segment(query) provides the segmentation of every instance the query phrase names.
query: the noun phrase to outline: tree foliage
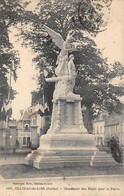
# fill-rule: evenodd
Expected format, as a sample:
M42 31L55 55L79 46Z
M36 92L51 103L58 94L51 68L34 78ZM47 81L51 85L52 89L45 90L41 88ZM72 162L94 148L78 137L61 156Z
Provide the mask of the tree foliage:
M10 83L10 73L16 81L16 77L17 79L16 70L18 68L19 62L18 52L15 50L12 44L9 39L10 26L11 27L17 25L18 21L22 21L21 16L23 15L22 10L23 12L23 9L20 4L19 0L15 0L11 1L7 0L0 0L0 119L3 119L6 115L1 112L3 105L6 100L9 101L8 99L13 100L16 93L12 88ZM14 67L13 69L13 65L14 63Z
M119 163L123 163L123 149L121 145L120 146L119 142L118 138L117 138L113 136L108 142L108 147L109 145L113 158Z
M113 65L109 66L107 60L102 57L102 52L97 47L94 41L87 35L94 35L96 36L98 32L91 29L87 29L85 23L88 22L83 20L83 25L79 19L78 11L80 0L62 0L64 1L57 0L53 1L49 0L39 0L39 3L36 8L33 14L28 27L24 25L21 29L21 35L23 39L23 45L30 45L36 54L36 58L34 60L37 69L39 69L39 76L40 92L41 90L43 81L41 76L43 72L44 67L47 67L49 71L50 77L54 75L54 70L56 66L56 60L60 50L52 41L51 37L48 35L43 26L45 24L54 30L62 35L64 40L69 32L70 32L73 37L74 41L76 45L76 49L73 53L75 57L75 62L77 73L76 83L74 91L75 93L79 93L82 97L82 106L85 106L86 109L84 113L85 124L89 132L92 130L92 122L93 118L97 115L99 110L107 110L110 114L114 111L118 111L121 106L118 96L123 96L124 94L123 87L114 85L111 81L117 77L122 77L124 70L121 64L117 62ZM99 26L106 21L101 18ZM51 87L50 84L45 84L47 89ZM90 6L93 7L92 1L88 1ZM96 24L98 21L91 20ZM51 98L47 97L48 100L52 98L52 96L49 97Z

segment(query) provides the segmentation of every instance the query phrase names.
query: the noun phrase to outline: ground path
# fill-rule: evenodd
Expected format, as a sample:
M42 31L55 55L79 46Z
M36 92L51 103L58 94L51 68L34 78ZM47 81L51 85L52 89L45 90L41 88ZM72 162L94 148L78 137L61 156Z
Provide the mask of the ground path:
M4 158L4 153L0 155L0 195L3 196L34 196L63 196L100 196L107 195L111 196L112 195L121 196L124 192L124 188L123 184L124 180L124 166L108 167L82 167L72 168L74 167L68 168L61 168L43 170L39 170L31 166L24 165L24 158L28 152L25 149L20 151L16 151L16 153L11 153L7 154L7 159Z

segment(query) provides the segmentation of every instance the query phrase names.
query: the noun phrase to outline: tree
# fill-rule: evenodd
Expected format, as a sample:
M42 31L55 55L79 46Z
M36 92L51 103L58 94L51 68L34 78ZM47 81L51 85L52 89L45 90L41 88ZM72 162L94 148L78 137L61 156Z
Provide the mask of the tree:
M45 104L43 103L47 103L49 111L49 114L53 113L52 112L52 97L55 86L55 84L53 83L46 83L44 77L43 73L41 73L39 79L39 88L31 93L32 95L32 106L37 104L39 103L43 105ZM51 76L51 72L49 72L48 77Z
M80 62L80 63L77 67L78 71L77 80L76 78L75 92L81 95L83 99L82 102L82 106L85 106L85 110L83 111L84 115L84 119L85 125L90 133L91 132L92 132L93 127L92 126L92 120L98 116L99 112L104 111L108 111L109 115L113 112L119 113L121 110L121 101L120 103L119 97L124 95L124 90L123 85L119 85L117 86L112 83L112 80L117 78L115 77L117 77L121 79L122 75L124 75L124 67L118 62L116 62L109 68L110 67L107 62L107 59L103 59L101 51L96 48L91 47L93 46L88 45L88 46L82 48L82 49L83 50L78 53L77 59L75 59L75 62ZM114 67L118 67L118 69L116 68Z
M23 11L23 7L21 5L19 0L15 0L11 1L7 0L0 0L0 119L5 119L7 114L6 115L5 109L3 112L3 107L4 103L8 102L13 99L16 93L12 87L11 88L10 74L16 80L17 77L16 72L17 67L18 69L19 64L19 60L18 53L14 48L12 44L11 42L10 44L9 35L10 27L16 26L18 23L23 21L23 17L22 17L24 13Z
M118 69L110 69L106 59L103 59L101 51L96 48L96 45L93 40L89 39L85 32L87 32L92 35L96 35L100 31L100 27L104 22L101 14L99 20L96 19L96 15L99 16L99 12L94 8L94 4L90 0L87 11L88 12L81 16L78 15L80 1L76 1L64 0L65 1L55 0L53 3L49 0L45 1L41 0L37 6L33 17L30 22L30 29L21 28L21 34L24 39L24 44L30 45L35 53L37 54L34 60L36 64L36 68L39 69L39 82L42 88L42 81L41 76L43 71L43 67L47 67L52 77L54 74L54 69L56 66L56 62L57 56L60 51L55 45L52 41L51 37L48 35L43 26L45 24L59 33L60 33L65 39L69 31L74 39L76 46L76 51L74 52L76 69L78 73L77 75L75 89L74 88L75 93L79 93L83 98L82 103L86 108L86 112L85 113L87 121L85 124L89 132L92 131L92 121L94 117L98 114L97 110L106 109L111 112L120 106L120 102L117 96L121 96L124 94L122 86L116 86L111 83L111 80L124 74L123 70L122 65L116 62L112 67L114 68L115 64L120 66L122 73L120 73ZM85 20L84 15L88 16L89 19ZM90 27L89 24L90 18L92 17ZM95 27L92 26L94 23Z

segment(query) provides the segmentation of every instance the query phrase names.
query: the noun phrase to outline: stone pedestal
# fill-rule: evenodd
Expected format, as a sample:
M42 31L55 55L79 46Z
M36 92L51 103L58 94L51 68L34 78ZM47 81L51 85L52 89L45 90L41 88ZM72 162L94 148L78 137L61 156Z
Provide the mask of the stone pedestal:
M81 99L79 95L71 94L70 96L66 97L59 97L59 99L55 100L53 100L53 104L52 119L50 129L48 130L48 134L57 134L82 133L87 133L87 131L84 126L83 124L81 106Z
M57 100L53 100L53 108L51 126L46 135L41 136L40 141L40 147L34 152L28 155L25 159L25 164L33 164L33 166L39 169L54 168L58 167L83 166L92 165L90 166L106 165L106 160L109 165L115 165L115 162L110 155L106 155L106 153L102 153L96 148L94 135L88 134L83 124L81 108L81 99L79 95L72 94L67 97L61 97Z

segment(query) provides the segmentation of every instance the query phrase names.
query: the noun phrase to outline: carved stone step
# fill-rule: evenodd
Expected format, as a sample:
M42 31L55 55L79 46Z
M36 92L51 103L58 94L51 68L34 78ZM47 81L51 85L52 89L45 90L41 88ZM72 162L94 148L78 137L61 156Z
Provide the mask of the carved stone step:
M91 159L91 166L113 166L117 165L116 161L114 159L111 154L107 154L106 152L97 151L99 152L95 152Z

